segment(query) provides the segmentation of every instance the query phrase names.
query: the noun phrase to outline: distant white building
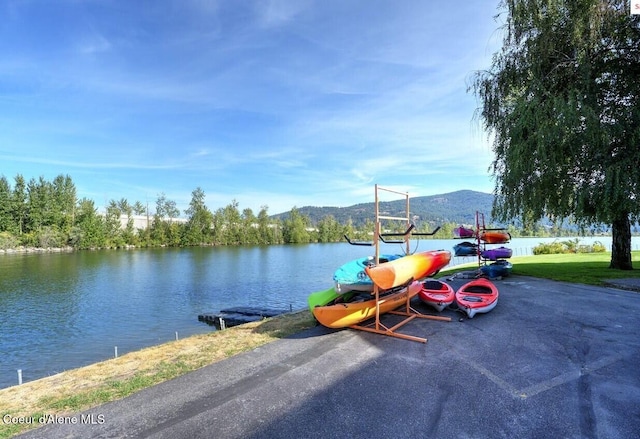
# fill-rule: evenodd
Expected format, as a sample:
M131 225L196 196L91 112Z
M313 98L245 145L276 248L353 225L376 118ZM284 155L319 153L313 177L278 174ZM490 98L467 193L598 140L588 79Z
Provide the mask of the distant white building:
M133 229L140 229L144 230L151 226L153 222L154 216L152 215L132 215L130 218L126 215L121 215L120 220L121 226L123 229L127 226L129 219L133 219ZM173 218L169 221L181 224L187 223L189 219L181 218Z

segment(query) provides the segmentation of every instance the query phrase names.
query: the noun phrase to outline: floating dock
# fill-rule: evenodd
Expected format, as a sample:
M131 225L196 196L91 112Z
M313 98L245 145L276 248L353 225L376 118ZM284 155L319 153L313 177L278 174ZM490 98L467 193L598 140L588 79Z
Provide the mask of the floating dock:
M234 307L223 309L218 313L206 313L198 315L198 320L214 326L218 329L222 329L247 323L261 320L265 318L277 316L290 312L292 310L284 309L263 308L253 307Z

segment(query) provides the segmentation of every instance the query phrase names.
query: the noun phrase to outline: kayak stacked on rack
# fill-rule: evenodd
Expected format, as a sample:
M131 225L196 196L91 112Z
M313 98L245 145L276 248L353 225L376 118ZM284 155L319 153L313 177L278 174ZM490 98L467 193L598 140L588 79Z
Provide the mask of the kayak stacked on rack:
M496 261L500 259L506 259L511 258L512 254L512 250L503 246L491 249L486 249L480 252L481 255L485 260Z
M310 309L318 322L330 328L340 328L347 327L389 336L426 343L426 338L399 333L398 328L418 317L432 320L451 321L449 317L423 315L414 311L410 305L410 301L422 288L421 280L437 273L450 262L451 253L443 250L431 251L410 254L410 236L434 236L441 227L437 227L431 232L420 232L413 221L409 207L409 194L390 189L383 188L375 184L375 227L372 241L351 240L345 233L344 237L350 245L365 246L375 246L375 257L359 259L341 266L334 274L334 286L327 290L311 294L308 300ZM380 193L392 193L403 196L406 208L404 217L396 216L380 215ZM405 256L389 255L380 256L380 242L387 244L403 244ZM389 313L404 317L402 321L396 323L391 327L387 327L380 322L380 314ZM402 221L406 228L403 233L383 228L382 221ZM374 323L359 323L374 319ZM395 310L404 304L404 310Z
M469 242L470 241L465 241L453 246L455 257L477 256L479 251L479 247L477 243ZM454 228L453 233L455 239L466 239L477 238L476 231L472 228L466 227L461 225L458 227Z
M341 293L334 287L313 293L308 298L309 308L318 322L329 328L342 328L356 325L375 316L376 312L383 314L398 308L416 296L425 304L440 312L448 308L463 311L470 319L479 313L487 313L496 307L499 295L497 287L490 281L483 278L475 279L461 286L456 292L450 284L428 277L435 274L449 263L451 255L448 251L432 251L389 259L376 265L363 265L363 271L370 279L372 285L378 286L377 297L373 291L361 290L347 290ZM370 258L361 258L359 264ZM335 273L342 272L343 265Z
M453 247L454 251L454 255L459 257L472 256L478 256L479 248L478 244L473 243L466 241L457 244Z
M451 252L443 250L428 251L405 255L379 254L379 242L405 244L409 253L409 239L411 235L433 236L441 227L429 233L417 232L414 224L409 221L409 207L407 194L406 231L401 233L380 231L380 219L395 220L406 220L399 217L380 217L378 207L378 188L376 184L376 229L373 242L352 240L345 234L345 238L350 245L376 246L376 256L356 259L340 266L333 274L334 285L329 289L312 293L308 299L308 305L316 320L326 327L335 328L351 327L424 342L426 339L395 333L395 329L417 317L430 318L411 310L410 301L414 296L419 296L420 300L440 312L454 303L471 317L476 313L491 311L497 302L497 288L484 290L485 285L471 282L456 292L447 283L430 278L451 262ZM506 248L487 250L486 243L507 243L511 235L493 233L501 230L484 228L484 216L480 227L479 212L476 212L476 229L460 226L453 231L457 239L473 239L477 242L464 242L454 247L456 256L477 256L479 265L482 259L498 262L511 256L511 251ZM388 312L406 316L405 320L391 328L380 329L379 315ZM360 323L375 317L375 328ZM407 305L405 311L393 311L403 305ZM430 316L435 319L451 320L447 317ZM402 239L387 239L398 236ZM475 299L473 294L480 295Z
M454 236L455 238L464 239L473 238L477 235L476 234L475 230L472 228L468 228L461 225L461 226L454 228Z
M486 276L491 279L494 279L508 276L512 273L513 265L511 262L504 259L500 259L490 264L485 264L480 267L480 271Z
M512 250L502 245L497 248L489 246L508 243L511 239L511 235L503 228L487 228L484 219L484 214L476 211L476 232L478 251L477 250L479 268L480 272L485 276L491 279L496 279L510 275L513 267L513 264L506 260L512 257Z
M496 248L486 248L486 244L503 244L508 242L511 237L509 233L503 230L488 230L483 232L479 235L484 242L484 249L480 251L480 255L485 263L479 267L481 272L490 279L495 279L508 276L511 273L513 266L507 259L511 258L512 254L512 250L502 245ZM488 265L487 262L493 262Z
M317 321L326 327L333 328L342 328L352 326L376 316L376 301L375 296L368 292L356 291L350 291L339 295L334 299L324 305L317 305L312 308L312 312ZM397 288L392 290L383 291L378 297L380 314L386 313L399 307L409 299L413 298L420 291L420 282L416 281L404 287Z
M359 258L348 262L339 267L334 273L333 278L336 292L341 293L345 293L349 291L373 291L373 282L364 269L376 264L374 255L367 257ZM394 254L394 255L389 254L385 255L380 255L378 263L383 263L395 260L400 258L404 255Z
M509 242L512 236L507 232L501 229L499 230L484 230L479 233L479 239L485 243L490 244L503 244Z
M393 288L404 284L410 280L419 280L438 273L443 268L450 263L451 256L451 252L443 250L436 250L417 253L373 266L365 267L365 272L379 288L384 290Z
M361 258L347 263L338 268L334 274L334 287L326 290L313 293L308 298L309 307L315 318L323 325L332 328L338 328L352 326L375 316L377 307L379 313L385 313L397 308L420 292L423 286L420 280L436 274L450 262L451 253L443 250L427 251L404 256L398 255L382 255L376 265L373 257ZM374 285L378 287L377 301L374 292Z

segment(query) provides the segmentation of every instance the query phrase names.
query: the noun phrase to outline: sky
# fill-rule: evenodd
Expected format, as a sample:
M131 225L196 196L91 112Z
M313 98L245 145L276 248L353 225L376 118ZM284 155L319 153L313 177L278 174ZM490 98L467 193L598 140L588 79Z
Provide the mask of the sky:
M175 202L180 210L186 210L196 188L204 190L206 205L214 211L235 201L241 211L249 207L256 215L265 205L271 215L306 206L346 206L374 201L376 185L418 197L468 189L491 193L495 186L489 168L494 156L481 123L474 116L480 104L468 87L475 71L490 68L492 55L501 47L498 0L447 1L363 0L3 0L0 4L0 172L13 186L15 176L52 180L60 174L72 177L79 198L90 198L101 209L112 199L154 205L160 194ZM399 199L393 193L380 199Z

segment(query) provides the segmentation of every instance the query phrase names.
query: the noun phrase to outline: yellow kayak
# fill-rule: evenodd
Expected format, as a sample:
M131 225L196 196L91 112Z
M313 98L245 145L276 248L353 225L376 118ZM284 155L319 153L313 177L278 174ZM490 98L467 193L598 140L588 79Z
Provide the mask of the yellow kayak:
M342 303L338 303L322 306L317 306L313 308L313 313L318 322L327 327L332 328L342 328L354 325L371 318L375 317L376 311L376 303L374 295L366 293L366 297L371 299L366 300ZM422 287L420 282L415 282L395 293L388 293L380 298L379 303L380 314L391 311L405 304L408 295L410 299L418 294Z

